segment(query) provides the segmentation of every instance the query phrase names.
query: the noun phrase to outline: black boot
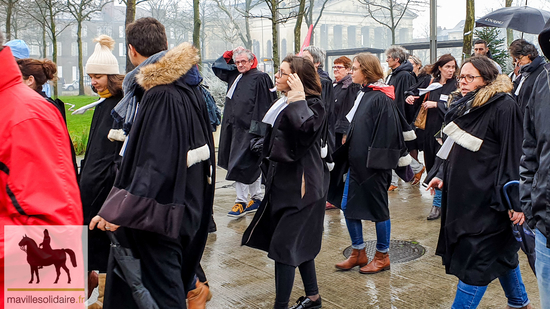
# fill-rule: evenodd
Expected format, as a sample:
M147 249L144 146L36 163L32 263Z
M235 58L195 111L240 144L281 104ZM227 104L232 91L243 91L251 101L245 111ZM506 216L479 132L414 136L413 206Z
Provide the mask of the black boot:
M434 220L440 218L441 214L441 209L440 207L432 206L431 212L427 218L427 220Z
M295 305L289 308L292 309L315 309L322 308L322 304L321 297L319 297L316 301L312 301L311 299L306 296L302 296L297 300Z

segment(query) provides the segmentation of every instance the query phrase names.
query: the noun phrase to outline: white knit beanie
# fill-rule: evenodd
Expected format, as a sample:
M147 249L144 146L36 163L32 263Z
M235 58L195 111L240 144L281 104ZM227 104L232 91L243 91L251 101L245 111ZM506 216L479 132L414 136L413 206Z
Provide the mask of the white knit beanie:
M115 41L110 37L106 35L100 35L98 38L94 39L94 42L98 42L93 53L89 58L86 65L86 74L105 74L109 75L120 74L119 71L118 61L111 51L114 49Z

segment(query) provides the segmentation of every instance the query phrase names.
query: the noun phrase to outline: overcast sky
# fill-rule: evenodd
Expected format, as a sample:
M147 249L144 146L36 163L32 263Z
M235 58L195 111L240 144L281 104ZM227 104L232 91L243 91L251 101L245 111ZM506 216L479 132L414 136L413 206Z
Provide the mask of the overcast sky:
M438 22L438 26L445 28L453 28L458 23L466 17L466 0L437 0L438 6L437 18ZM475 3L475 11L476 19L494 10L505 6L505 0L477 0ZM424 36L425 29L429 29L429 8L426 8L426 10L419 13L419 17L415 21L414 25L415 31L414 37L420 37ZM548 10L550 11L550 0L527 0L527 5L531 7ZM525 0L520 1L514 0L512 6L525 5Z

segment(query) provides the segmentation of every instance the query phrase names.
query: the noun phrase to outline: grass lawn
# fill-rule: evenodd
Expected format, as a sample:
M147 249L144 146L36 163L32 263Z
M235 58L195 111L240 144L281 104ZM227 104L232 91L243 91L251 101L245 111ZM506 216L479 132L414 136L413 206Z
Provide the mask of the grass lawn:
M81 115L70 115L73 111L83 106L92 103L100 98L96 96L60 96L59 99L66 103L65 108L66 108L67 124L70 135L74 145L77 155L80 155L84 153L88 138L92 118L93 114L93 110L89 110L85 113ZM74 108L66 104L75 104Z

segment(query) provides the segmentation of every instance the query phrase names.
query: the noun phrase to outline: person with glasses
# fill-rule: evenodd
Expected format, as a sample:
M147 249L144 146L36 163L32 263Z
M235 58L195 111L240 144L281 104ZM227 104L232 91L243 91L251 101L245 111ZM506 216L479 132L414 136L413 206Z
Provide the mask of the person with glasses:
M322 308L317 282L314 259L320 251L323 231L324 212L329 176L328 168L322 155L321 139L326 122L325 104L321 99L321 82L313 63L308 59L290 54L282 61L279 72L275 75L277 90L283 94L281 98L273 104L262 120L267 127L262 157L267 158L269 169L266 179L266 191L264 200L244 234L241 244L268 252L268 257L275 261L275 276L276 296L274 309L287 309L293 286L296 268L298 267L304 284L305 296L300 297L291 309Z
M345 137L349 129L349 122L345 117L352 107L356 96L360 89L360 85L353 82L351 76L351 67L352 63L350 59L344 55L334 60L333 72L336 81L333 83L335 100L334 101L335 133L335 152L345 141ZM340 180L335 176L331 175L331 186ZM328 210L338 208L327 201L326 208Z
M345 185L339 192L340 199L352 245L352 252L348 259L335 265L336 269L347 270L360 266L359 272L365 274L373 274L390 269L389 251L391 226L387 192L391 179L392 169L410 164L411 159L407 151L405 143L408 126L393 101L395 97L393 86L386 85L383 81L383 69L377 57L369 53L360 53L354 57L352 69L352 81L363 86L346 117L351 123L345 144L335 155L336 170L341 171L340 180L347 173ZM373 260L369 264L366 252L366 245L363 238L362 219L375 222L377 244ZM339 204L337 200L330 201Z
M533 87L538 76L542 72L546 62L542 56L539 56L537 49L534 45L523 39L516 39L508 48L510 55L516 64L520 68L514 81L514 88L512 92L521 108L523 112L533 91Z
M476 56L463 61L458 79L460 92L453 96L449 110L445 116L445 127L442 132L448 136L437 155L440 160L439 168L429 172L430 181L428 189L442 189L442 219L436 254L441 256L447 273L456 276L459 280L452 308L477 308L489 283L498 278L508 300L508 308L532 308L520 272L518 257L519 243L513 235L512 224L523 224L524 217L519 203L513 203L513 211L509 211L503 197L503 186L509 181L519 179L519 167L522 145L522 112L510 93L513 86L507 75L499 75L497 69L488 58ZM520 201L516 191L510 199Z
M249 213L255 212L263 199L263 194L261 189L260 154L252 146L257 135L251 133L259 124L272 103L276 98L276 93L269 90L274 87L271 78L268 74L257 69L258 62L256 56L250 51L240 46L233 50L227 51L213 64L212 69L216 76L228 85L223 113L219 143L218 160L218 165L227 170L226 180L235 181L236 197L235 203L228 215L233 218L239 218Z
M425 127L422 136L422 141L424 153L424 160L425 166L428 172L433 168L435 161L436 155L440 148L442 141L438 133L441 131L447 109L449 96L457 87L457 82L455 78L457 70L457 63L455 58L449 54L444 54L432 65L428 66L427 71L432 77L425 80L423 84L412 90L411 94L406 99L407 104L414 106L418 114L422 108L426 113ZM440 218L441 214L441 191L436 189L431 210L426 220L434 220ZM420 96L419 91L428 87L433 87L434 89ZM421 177L422 173L415 175L416 176Z

